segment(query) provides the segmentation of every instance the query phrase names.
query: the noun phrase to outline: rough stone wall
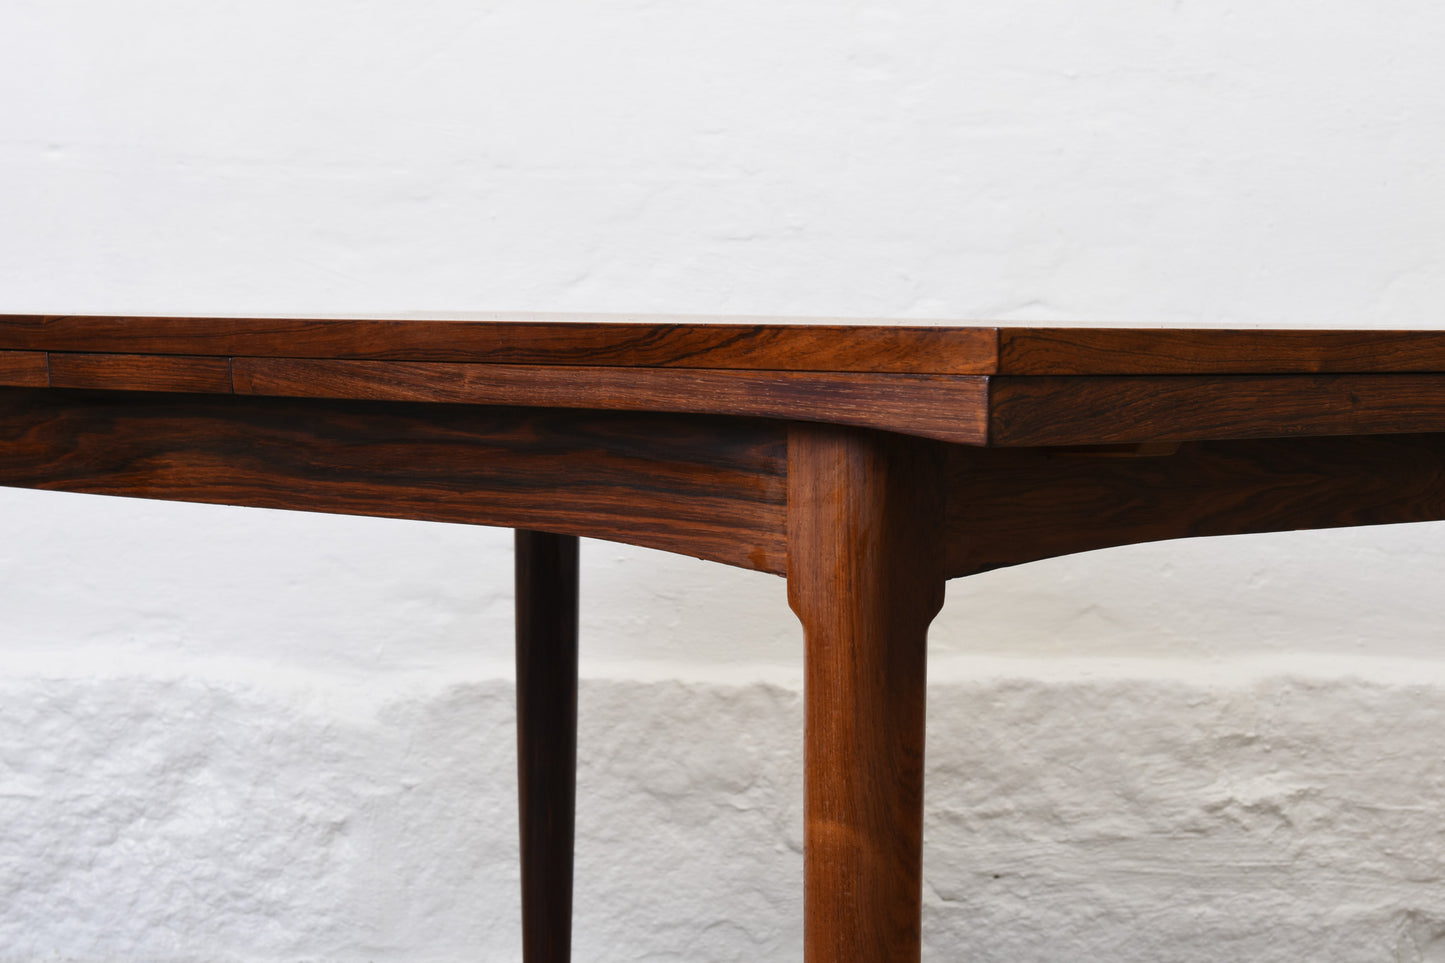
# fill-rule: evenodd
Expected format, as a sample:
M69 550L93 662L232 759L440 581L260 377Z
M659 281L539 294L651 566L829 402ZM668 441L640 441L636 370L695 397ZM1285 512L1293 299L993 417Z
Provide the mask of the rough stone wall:
M1444 302L1445 9L1421 2L1009 3L856 2L253 2L244 4L15 0L0 6L0 311L384 313L423 310L662 311L1178 324L1431 326ZM518 956L508 536L482 529L0 491L0 961L502 961ZM1445 525L1140 545L956 581L932 635L924 955L936 961L1445 961L1445 841L1435 800L1445 782L1440 607ZM578 960L793 960L800 957L801 641L779 579L591 542L584 547L584 637L576 941Z
M1431 961L1445 948L1445 851L1432 791L1445 783L1445 760L1430 749L1445 719L1445 680L1406 673L1347 679L1276 673L1102 673L1074 662L1045 675L973 661L974 679L933 685L926 832L926 960ZM402 693L376 690L367 715L328 711L332 685L320 679L286 688L156 670L123 679L17 677L0 686L5 785L0 802L0 939L6 960L507 960L519 956L511 697L505 680L459 681ZM575 947L578 960L797 960L801 935L801 706L796 688L781 684L590 679L583 688Z

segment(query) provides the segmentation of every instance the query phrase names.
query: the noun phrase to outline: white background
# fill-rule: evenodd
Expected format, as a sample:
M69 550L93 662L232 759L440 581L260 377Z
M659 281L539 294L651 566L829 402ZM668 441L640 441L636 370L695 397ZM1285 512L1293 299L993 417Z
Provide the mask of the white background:
M1445 7L1421 2L819 2L161 2L8 0L0 9L0 312L124 314L391 313L433 310L747 314L1233 326L1436 327L1445 298ZM0 514L0 960L507 960L518 956L510 676L510 534L491 530L4 491ZM1445 960L1445 841L1439 831L1445 680L1439 649L1445 527L1427 526L1197 541L1115 550L957 581L932 635L925 958L1007 961ZM581 960L792 960L801 957L800 636L777 578L596 542L584 545L582 751L576 944Z

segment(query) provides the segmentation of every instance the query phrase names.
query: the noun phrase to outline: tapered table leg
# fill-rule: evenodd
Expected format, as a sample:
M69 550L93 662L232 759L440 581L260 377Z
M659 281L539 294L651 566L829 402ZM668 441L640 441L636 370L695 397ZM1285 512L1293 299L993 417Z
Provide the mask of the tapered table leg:
M922 819L927 627L942 604L943 586L935 536L941 526L934 470L926 443L895 436L818 426L796 426L789 439L788 588L790 603L803 625L806 643L805 696L805 959L810 963L917 963L920 954Z
M575 799L578 651L578 538L517 529L515 536L517 704L518 718L519 798L523 934L523 957L526 963L565 963L570 957Z

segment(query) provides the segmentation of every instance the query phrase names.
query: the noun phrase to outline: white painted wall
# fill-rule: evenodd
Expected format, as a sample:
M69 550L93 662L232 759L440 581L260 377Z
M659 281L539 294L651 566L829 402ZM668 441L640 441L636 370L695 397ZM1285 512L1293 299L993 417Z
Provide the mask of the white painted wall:
M1434 326L1445 303L1445 10L1435 3L1030 1L1002 4L729 0L542 2L8 0L0 9L0 311L129 313L387 313L427 309L743 313L1228 325ZM508 533L478 529L0 491L0 960L491 961L517 958ZM933 633L925 956L932 961L1445 961L1445 845L1437 804L1444 781L1445 666L1439 648L1445 527L1424 526L1137 546L957 581ZM800 637L777 579L637 550L587 543L577 932L578 960L794 960L800 956Z

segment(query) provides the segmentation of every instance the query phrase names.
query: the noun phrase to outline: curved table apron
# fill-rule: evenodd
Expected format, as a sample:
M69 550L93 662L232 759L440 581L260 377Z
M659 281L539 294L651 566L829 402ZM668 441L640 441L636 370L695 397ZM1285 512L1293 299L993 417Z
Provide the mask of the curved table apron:
M1445 333L1095 329L626 321L154 318L0 315L0 485L54 490L514 527L517 531L517 662L524 947L528 963L569 958L576 743L578 535L636 544L786 576L790 604L805 629L805 954L808 962L913 961L919 959L926 633L947 579L1067 553L1172 538L1445 519Z

